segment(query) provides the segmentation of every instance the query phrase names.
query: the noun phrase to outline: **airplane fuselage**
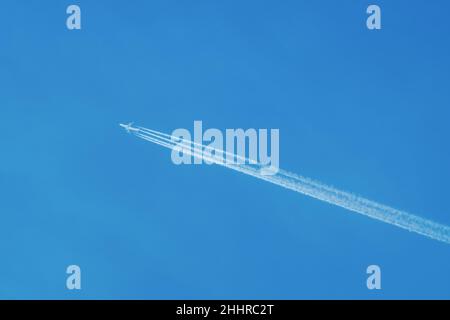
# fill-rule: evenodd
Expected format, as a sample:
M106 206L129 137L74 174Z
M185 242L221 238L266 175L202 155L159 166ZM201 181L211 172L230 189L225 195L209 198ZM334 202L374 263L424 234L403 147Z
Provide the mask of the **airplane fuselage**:
M118 124L122 127L129 133L133 131L136 132L140 131L138 130L140 129L132 127L132 123L128 123L130 124Z

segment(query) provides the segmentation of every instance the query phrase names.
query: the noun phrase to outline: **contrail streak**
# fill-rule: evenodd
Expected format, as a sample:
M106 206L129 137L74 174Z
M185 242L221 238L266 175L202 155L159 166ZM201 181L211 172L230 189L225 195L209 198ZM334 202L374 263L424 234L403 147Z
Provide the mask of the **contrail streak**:
M170 149L176 148L181 151L189 155L207 160L211 162L246 174L314 198L361 214L396 226L422 235L430 238L450 244L450 227L376 202L345 191L340 190L317 181L283 170L279 170L276 174L270 175L265 175L261 173L262 166L257 164L232 164L224 161L223 155L230 154L223 150L219 150L191 141L153 130L142 127L137 127L132 133L138 137L150 142L157 144ZM201 151L205 149L210 151L215 150L214 155L206 155ZM233 156L240 160L249 160L233 154Z

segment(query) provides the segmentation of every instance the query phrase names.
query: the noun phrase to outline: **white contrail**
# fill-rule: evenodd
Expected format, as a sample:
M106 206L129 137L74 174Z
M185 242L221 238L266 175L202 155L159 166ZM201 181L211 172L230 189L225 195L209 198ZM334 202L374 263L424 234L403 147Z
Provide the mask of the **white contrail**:
M367 216L431 238L437 240L450 244L450 227L432 221L364 198L335 188L299 175L282 170L273 175L265 175L261 173L261 166L248 164L232 164L225 162L222 156L229 153L223 150L219 150L191 141L142 127L138 127L138 131L131 132L141 138L170 149L181 148L183 152L189 155L207 160L211 162L255 177L309 196L344 208ZM201 151L204 149L215 150L214 156L207 156ZM242 160L238 155L232 155Z

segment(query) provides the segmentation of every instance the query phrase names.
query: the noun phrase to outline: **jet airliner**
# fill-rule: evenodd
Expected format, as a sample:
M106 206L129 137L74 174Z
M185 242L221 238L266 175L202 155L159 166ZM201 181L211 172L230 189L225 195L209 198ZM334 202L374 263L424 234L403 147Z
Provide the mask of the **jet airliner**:
M124 128L125 128L125 130L129 133L135 131L133 132L137 132L140 130L137 128L132 127L133 123L133 122L128 123L130 124L122 124L120 123L119 125Z

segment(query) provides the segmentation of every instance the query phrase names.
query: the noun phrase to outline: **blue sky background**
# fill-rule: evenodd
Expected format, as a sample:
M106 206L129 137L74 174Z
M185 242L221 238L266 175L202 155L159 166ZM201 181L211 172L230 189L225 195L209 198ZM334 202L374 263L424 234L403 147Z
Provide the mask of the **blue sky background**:
M202 120L205 128L280 128L280 167L450 226L449 184L450 28L448 17L450 4L447 0L421 1L233 1L71 1L3 0L0 5L0 147L0 298L151 298L356 298L360 299L399 298L450 298L450 246L428 239L217 166L174 166L168 150L126 134L117 123L131 121L166 133L178 128L192 129L194 120ZM383 30L374 32L365 28L366 8L371 2L382 6ZM67 265L76 264L82 268L82 290L76 293L65 288ZM66 7L72 3L82 6L82 31L66 30ZM366 287L366 266L378 263L382 270L382 291L369 291Z

